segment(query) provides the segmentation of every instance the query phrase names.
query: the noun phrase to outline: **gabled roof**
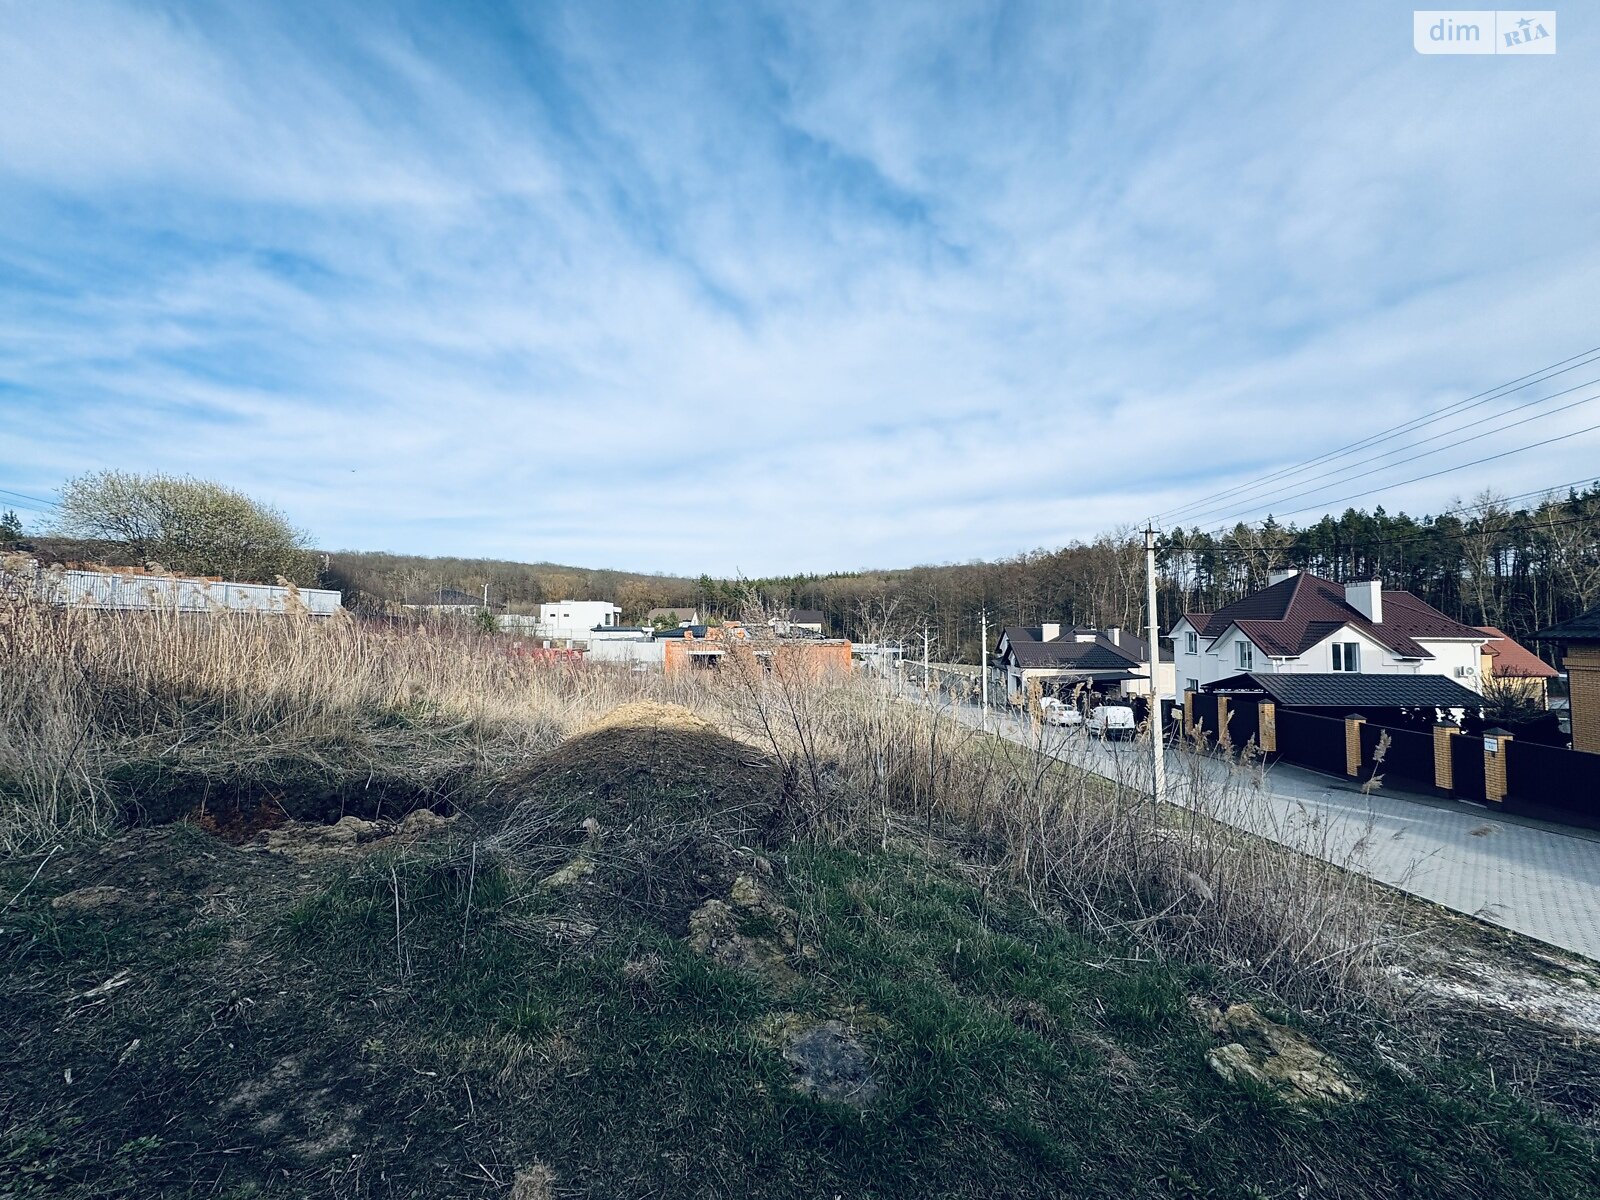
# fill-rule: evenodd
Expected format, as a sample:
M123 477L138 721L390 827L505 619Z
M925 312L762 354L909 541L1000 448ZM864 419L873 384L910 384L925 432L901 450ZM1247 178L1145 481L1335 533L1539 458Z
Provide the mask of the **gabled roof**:
M1145 641L1125 631L1119 631L1119 640L1115 643L1103 632L1081 627L1064 630L1059 637L1046 641L1040 640L1038 627L1003 627L997 646L1007 644L1021 667L1073 669L1087 671L1125 670L1130 664L1145 665L1147 649ZM1163 660L1170 660L1170 651L1163 650Z
M1559 675L1557 671L1495 627L1476 627L1479 632L1499 640L1486 643L1482 651L1493 658L1492 673L1495 678L1553 678Z
M789 609L785 619L792 624L814 624L819 625L823 623L824 617L821 610L807 609Z
M1435 656L1415 639L1482 639L1480 632L1453 619L1405 591L1383 591L1383 623L1375 624L1347 602L1343 585L1303 572L1225 606L1206 617L1200 633L1210 640L1219 637L1235 624L1259 648L1272 657L1297 657L1342 627L1351 626L1402 658L1427 659Z
M1010 647L1019 665L1026 667L1057 667L1088 671L1123 670L1141 661L1100 640L1085 642L1056 640L1048 642L1028 641L1011 641Z
M1484 699L1446 676L1431 674L1296 673L1244 673L1203 685L1203 692L1263 692L1283 707L1360 709L1365 708L1481 708Z
M1579 642L1600 642L1600 605L1567 621L1532 634L1533 640L1548 641Z

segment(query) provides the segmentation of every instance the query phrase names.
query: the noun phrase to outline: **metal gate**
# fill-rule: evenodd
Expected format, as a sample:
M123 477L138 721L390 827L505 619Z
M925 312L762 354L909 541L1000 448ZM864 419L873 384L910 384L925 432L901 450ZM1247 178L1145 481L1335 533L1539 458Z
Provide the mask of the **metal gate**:
M1483 741L1480 737L1468 734L1459 734L1450 738L1450 745L1452 764L1452 792L1458 798L1479 801L1486 800Z

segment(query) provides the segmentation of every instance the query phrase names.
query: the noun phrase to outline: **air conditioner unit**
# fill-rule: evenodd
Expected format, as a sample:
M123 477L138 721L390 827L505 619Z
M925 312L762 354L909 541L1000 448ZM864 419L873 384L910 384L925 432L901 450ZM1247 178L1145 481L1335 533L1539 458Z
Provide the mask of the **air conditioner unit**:
M1455 670L1455 675L1460 678L1468 678L1475 677L1478 673L1476 668L1469 666L1458 666Z

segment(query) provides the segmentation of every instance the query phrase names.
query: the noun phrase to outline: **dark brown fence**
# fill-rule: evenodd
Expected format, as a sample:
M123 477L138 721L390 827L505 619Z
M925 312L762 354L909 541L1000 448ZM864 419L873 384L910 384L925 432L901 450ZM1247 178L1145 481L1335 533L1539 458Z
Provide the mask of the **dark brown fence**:
M1363 724L1361 731L1363 779L1370 777L1374 770L1386 781L1395 786L1431 789L1435 786L1432 735L1410 730L1367 724ZM1377 750L1385 735L1389 738L1382 763L1375 766Z
M1600 754L1522 742L1515 739L1505 744L1508 807L1555 819L1600 826Z
M1278 756L1288 761L1331 774L1346 775L1345 738L1345 723L1341 719L1317 716L1279 708L1276 717Z
M1450 739L1452 766L1452 793L1458 798L1476 801L1486 801L1484 753L1482 736L1459 734Z
M1235 750L1242 750L1250 743L1259 738L1259 711L1257 698L1253 696L1229 697L1227 720L1227 743Z
M1215 694L1199 693L1190 697L1193 709L1190 719L1197 730L1202 731L1208 741L1215 742L1218 737L1217 705L1218 698Z

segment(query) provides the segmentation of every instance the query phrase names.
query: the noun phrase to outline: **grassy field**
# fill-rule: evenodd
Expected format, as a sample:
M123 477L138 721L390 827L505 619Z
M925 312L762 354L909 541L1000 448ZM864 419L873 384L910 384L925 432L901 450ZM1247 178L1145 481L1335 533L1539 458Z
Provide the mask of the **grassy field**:
M0 1195L23 1197L409 1197L1576 1196L1600 1193L1594 1031L1435 1000L1394 983L1397 964L1422 974L1476 954L1519 963L1581 993L1587 970L1212 829L1161 822L1143 802L854 687L736 674L691 691L625 676L542 671L480 641L409 644L317 629L256 634L260 662L207 669L210 681L94 724L79 761L106 768L78 797L96 816L50 827L12 769L7 800L31 822L0 867ZM392 790L383 805L296 804L290 761L336 795L355 796L353 766L317 737L336 727L400 781L418 764L452 762L450 789ZM155 633L117 628L98 644L141 689L160 677ZM168 809L128 805L116 777L134 762L168 780ZM37 738L39 727L13 679L9 729ZM105 690L118 673L81 659L77 667ZM1425 927L1429 955L1403 957ZM1261 1063L1259 1080L1228 1066Z

